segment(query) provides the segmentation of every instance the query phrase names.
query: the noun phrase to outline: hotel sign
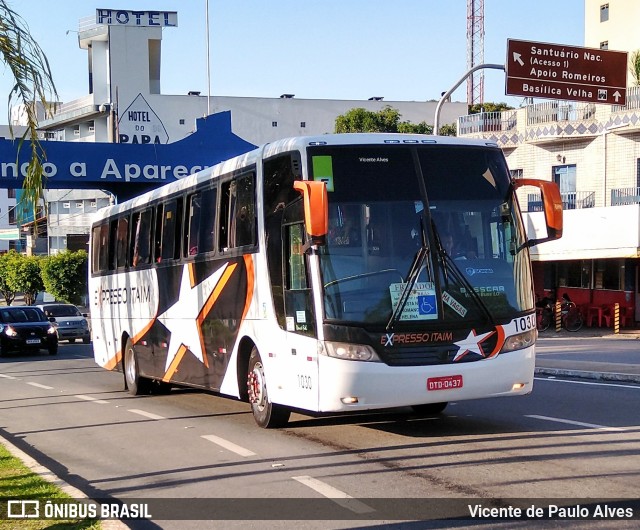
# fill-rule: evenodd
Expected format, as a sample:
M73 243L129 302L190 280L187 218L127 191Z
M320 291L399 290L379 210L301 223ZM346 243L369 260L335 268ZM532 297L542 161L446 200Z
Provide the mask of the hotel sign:
M154 11L132 10L96 9L96 23L103 25L130 26L139 27L177 27L177 12L173 11Z
M506 73L506 94L510 95L624 105L626 100L627 53L623 52L508 39Z

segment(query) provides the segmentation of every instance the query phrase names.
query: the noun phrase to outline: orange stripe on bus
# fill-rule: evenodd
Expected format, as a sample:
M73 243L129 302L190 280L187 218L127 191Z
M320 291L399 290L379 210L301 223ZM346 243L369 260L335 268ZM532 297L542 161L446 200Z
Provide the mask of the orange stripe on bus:
M206 352L203 335L202 334L202 325L204 320L221 294L238 264L234 264L232 265L228 265L213 291L204 305L196 319L200 332L201 350L203 354L203 362L207 368L209 367Z
M114 370L121 361L123 357L123 353L122 348L116 352L115 357L109 360L109 362L103 367L109 370ZM134 336L131 339L134 345L146 334L155 322L156 318L150 320L142 330Z
M486 357L489 359L495 357L499 352L504 344L505 338L505 331L502 325L497 325L496 327L497 337L496 344L493 351Z
M244 255L245 266L247 275L247 289L245 305L242 316L241 323L247 315L253 295L254 285L254 268L253 257L250 255Z
M166 382L170 381L173 376L177 370L178 366L187 350L186 346L182 343L168 369L164 375L162 380Z
M188 267L190 282L190 286L192 289L196 286L195 269L194 263L190 263L189 262Z

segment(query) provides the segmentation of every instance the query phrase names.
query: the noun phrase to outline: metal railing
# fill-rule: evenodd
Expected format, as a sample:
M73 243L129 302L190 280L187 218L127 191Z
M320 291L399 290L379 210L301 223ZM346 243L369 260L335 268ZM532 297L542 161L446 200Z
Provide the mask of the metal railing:
M552 101L531 105L526 108L527 120L527 126L553 122L595 120L596 106L592 103L581 103L562 101Z
M561 193L561 196L564 210L570 210L591 208L595 207L595 192L591 191L582 191L578 192L567 192ZM540 193L528 193L527 198L526 207L523 211L530 212L534 212L543 211L542 197Z
M626 94L626 105L612 105L612 112L619 112L631 109L636 109L640 108L640 87L636 86L627 87Z
M486 112L459 117L457 122L458 132L458 136L469 134L487 132L496 132L514 130L517 128L517 114L515 110L508 111Z
M640 204L640 187L629 187L627 188L620 188L611 190L611 206L625 205L636 204Z

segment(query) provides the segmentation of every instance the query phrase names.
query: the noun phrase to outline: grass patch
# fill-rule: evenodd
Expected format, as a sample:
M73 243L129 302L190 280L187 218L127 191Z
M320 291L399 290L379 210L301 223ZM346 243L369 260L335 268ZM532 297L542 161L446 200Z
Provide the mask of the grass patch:
M13 456L5 447L0 444L0 503L2 507L2 513L6 515L6 500L26 500L73 499L55 485L43 479L28 468L18 459ZM93 520L55 520L33 519L16 519L0 520L0 530L13 530L17 528L24 530L52 529L59 530L65 529L74 530L99 530L101 526L99 521Z

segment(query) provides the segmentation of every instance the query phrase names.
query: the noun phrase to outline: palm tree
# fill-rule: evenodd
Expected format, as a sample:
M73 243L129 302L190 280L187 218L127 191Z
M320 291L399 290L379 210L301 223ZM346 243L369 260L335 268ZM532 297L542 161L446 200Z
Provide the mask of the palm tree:
M33 209L35 219L35 210L43 194L44 185L43 178L43 165L46 155L38 139L37 130L37 102L41 102L46 112L51 114L51 101L57 101L57 94L48 61L43 51L30 34L27 24L15 11L11 9L5 0L0 0L0 48L1 58L12 75L15 83L8 97L8 109L10 114L11 106L22 104L25 110L27 125L25 133L19 138L17 148L18 154L26 139L31 152L31 156L24 179L22 201ZM13 131L9 114L9 127L13 136Z

